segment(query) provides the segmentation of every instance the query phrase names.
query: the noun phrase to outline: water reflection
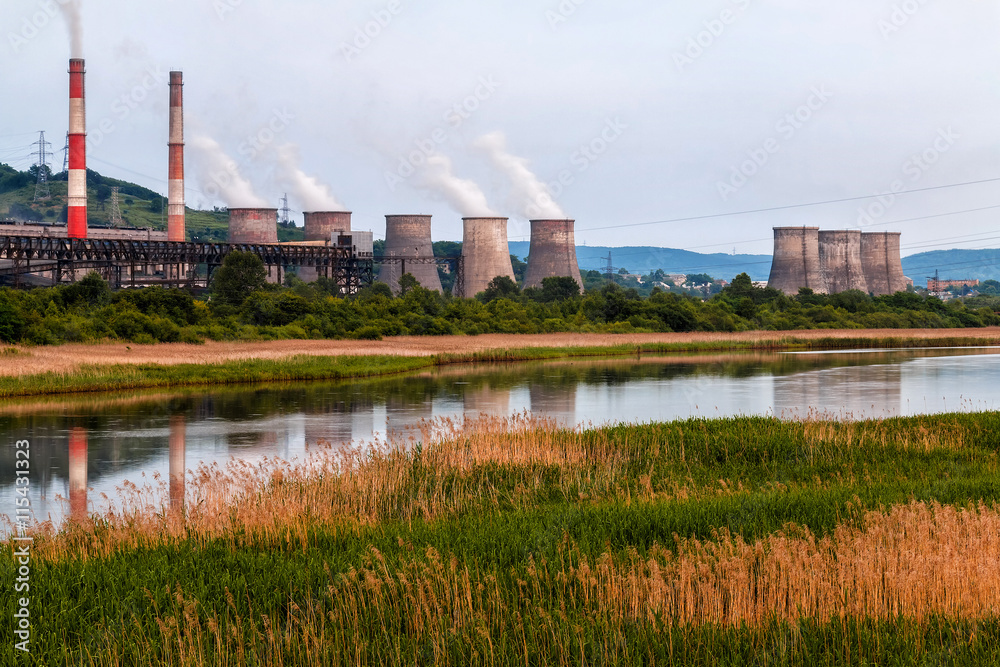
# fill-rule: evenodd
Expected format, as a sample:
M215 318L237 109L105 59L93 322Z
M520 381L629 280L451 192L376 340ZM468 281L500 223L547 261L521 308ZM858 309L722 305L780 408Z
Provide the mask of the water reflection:
M0 446L0 497L11 497L15 475L13 442L24 438L32 443L33 505L37 518L59 520L105 509L104 494L114 500L123 481L153 485L157 472L166 481L163 501L176 511L184 511L186 471L205 463L225 462L234 457L252 461L267 457L295 458L307 454L310 448L385 437L426 419L531 412L568 424L647 421L746 414L804 415L815 409L856 418L968 409L995 409L1000 403L1000 355L996 349L811 354L762 354L684 355L646 359L575 360L477 368L459 366L366 382L291 384L249 388L71 397L0 402L0 432L8 446Z

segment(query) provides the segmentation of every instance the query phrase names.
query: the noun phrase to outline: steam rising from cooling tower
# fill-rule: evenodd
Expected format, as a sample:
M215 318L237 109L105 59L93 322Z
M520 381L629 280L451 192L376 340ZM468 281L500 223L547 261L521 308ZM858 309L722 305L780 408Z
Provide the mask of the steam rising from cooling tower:
M202 189L208 196L221 199L229 208L263 208L267 206L267 202L255 193L251 184L241 174L235 161L227 155L219 143L210 137L202 135L194 137L190 143L200 158L201 166L200 175L202 183Z
M511 184L513 204L518 211L524 212L525 217L555 220L568 217L554 200L548 186L541 182L528 166L528 160L508 153L505 135L498 131L480 137L475 143L476 147L485 151L494 166L508 178Z
M489 206L485 195L480 187L473 181L459 178L454 174L452 161L448 157L438 154L428 157L420 179L418 185L441 196L458 212L464 216L475 216L490 217L498 215Z
M329 187L321 183L318 179L303 172L299 166L300 162L300 156L298 147L292 144L287 144L277 149L278 180L285 185L298 199L306 211L340 211L345 210L345 206L337 200Z
M69 33L71 46L71 57L75 59L83 58L83 36L81 12L81 0L59 0L58 4L63 14L66 21Z

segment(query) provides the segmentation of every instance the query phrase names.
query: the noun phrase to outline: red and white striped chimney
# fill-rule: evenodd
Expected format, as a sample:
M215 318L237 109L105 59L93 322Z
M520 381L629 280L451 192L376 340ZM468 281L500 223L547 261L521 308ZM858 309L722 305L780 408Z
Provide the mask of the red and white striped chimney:
M169 160L168 211L168 240L172 242L184 242L186 238L184 166L184 131L183 108L183 72L173 71L170 75Z
M69 127L68 186L68 238L86 239L88 226L87 215L86 148L85 70L85 60L73 58L70 62L70 104Z

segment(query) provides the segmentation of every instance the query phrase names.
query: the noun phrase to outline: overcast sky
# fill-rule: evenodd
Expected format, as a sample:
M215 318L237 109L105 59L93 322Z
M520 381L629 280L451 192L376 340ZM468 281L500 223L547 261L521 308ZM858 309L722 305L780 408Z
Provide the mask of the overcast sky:
M481 205L511 218L511 239L528 238L527 217L561 212L577 220L577 241L592 245L660 245L709 252L770 252L772 226L797 225L903 231L904 255L935 248L1000 247L1000 180L875 199L793 208L789 206L1000 178L1000 0L563 0L380 0L372 2L329 0L81 0L83 54L87 59L89 167L166 193L167 71L184 70L187 121L188 205L196 207L247 203L226 200L227 169L204 148L213 141L234 160L254 195L274 207L286 191L296 212L310 208L299 170L329 188L330 196L355 213L355 228L384 233L384 214L433 213L435 240L461 240L461 215ZM71 47L63 15L48 17L42 0L2 0L0 18L0 160L25 169L30 133L42 129L61 150L67 126L67 63ZM539 193L522 167L526 166L554 191L555 205L530 206ZM775 208L767 212L675 222L679 219ZM442 190L450 168L462 196Z

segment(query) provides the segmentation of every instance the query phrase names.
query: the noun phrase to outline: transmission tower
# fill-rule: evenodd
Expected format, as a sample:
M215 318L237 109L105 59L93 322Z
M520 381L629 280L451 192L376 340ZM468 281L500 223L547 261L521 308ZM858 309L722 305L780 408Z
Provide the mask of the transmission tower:
M68 163L69 141L69 133L67 133L66 138L66 142L63 150L64 154L64 164L62 169L63 173L68 173Z
M279 210L281 214L280 224L284 226L288 226L290 219L289 215L290 211L288 204L288 198L286 192L283 197L280 201L281 207Z
M40 131L40 139L32 145L38 146L37 154L38 158L36 163L37 169L37 174L36 187L34 199L35 202L46 201L51 199L51 194L48 181L48 149L52 143L45 141L45 131Z
M111 207L112 207L109 221L111 226L116 228L122 225L123 223L119 202L119 187L116 186L111 188L111 200L112 198Z
M610 251L607 258L606 275L608 282L615 282L615 272L618 268L613 266L612 258L612 254Z

